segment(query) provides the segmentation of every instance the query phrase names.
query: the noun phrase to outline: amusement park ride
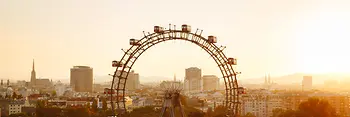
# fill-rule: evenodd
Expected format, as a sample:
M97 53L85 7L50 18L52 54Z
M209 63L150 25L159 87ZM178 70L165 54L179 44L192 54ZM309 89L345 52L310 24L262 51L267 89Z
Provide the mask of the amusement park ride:
M159 43L164 42L170 40L181 40L190 42L200 47L208 53L213 59L216 63L220 70L224 80L225 86L225 102L224 106L228 108L228 113L226 114L230 117L235 117L239 116L240 112L240 108L239 95L245 93L244 88L242 87L238 87L237 79L236 76L242 72L235 72L233 65L237 65L237 58L228 58L223 52L226 46L219 46L215 45L217 42L217 38L214 36L208 36L208 38L203 37L202 34L203 30L197 29L193 34L191 31L191 26L185 24L181 26L181 30L177 30L175 24L172 29L172 24L169 24L169 29L164 28L159 26L154 26L154 33L147 33L143 32L144 36L140 39L130 39L129 43L131 46L128 50L124 51L124 54L120 61L113 61L112 66L116 68L114 73L112 82L111 87L115 93L111 93L110 98L113 111L117 116L122 115L126 113L125 100L125 87L127 78L134 64L139 57L148 49ZM173 95L169 97L168 101L179 93L172 91L168 91L168 95ZM164 104L164 107L167 107L172 104ZM165 102L167 101L165 96Z
M165 117L165 113L167 109L169 109L170 115L171 117L175 117L175 112L176 108L179 108L180 111L181 117L186 117L181 103L181 99L180 98L181 94L180 94L182 89L181 84L180 82L173 81L166 89L165 87L164 93L164 97L163 106L161 112L160 117Z

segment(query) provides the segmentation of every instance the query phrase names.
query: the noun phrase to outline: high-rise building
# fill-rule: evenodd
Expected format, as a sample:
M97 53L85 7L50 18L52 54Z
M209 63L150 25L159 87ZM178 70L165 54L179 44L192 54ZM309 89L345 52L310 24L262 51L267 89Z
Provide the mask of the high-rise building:
M219 88L219 78L217 76L213 75L203 75L202 80L203 78L203 90L218 90Z
M303 76L302 87L303 90L311 90L312 88L312 76Z
M194 91L202 91L203 89L203 85L201 69L200 69L196 67L191 67L186 69L185 70L185 78L184 82L185 80L184 87L185 91L189 92Z
M139 88L140 84L139 78L139 74L134 72L134 70L133 70L131 71L130 71L126 81L126 86L124 87L128 90L135 90ZM120 74L120 71L118 71L117 74ZM122 73L125 74L125 73L126 72Z
M92 92L93 90L93 69L91 67L87 66L74 66L70 71L70 84L72 87L76 92Z
M126 82L126 89L130 90L134 90L138 89L140 84L139 79L139 74L134 72L133 69L129 74L128 78Z
M269 73L267 76L265 74L265 81L264 86L266 89L270 89L272 87L273 83L273 81L272 81Z

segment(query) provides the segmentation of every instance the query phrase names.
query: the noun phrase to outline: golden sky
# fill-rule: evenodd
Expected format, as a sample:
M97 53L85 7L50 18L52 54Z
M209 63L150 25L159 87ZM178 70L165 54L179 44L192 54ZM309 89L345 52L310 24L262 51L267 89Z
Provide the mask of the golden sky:
M162 0L106 0L102 1L90 0L61 0L57 1L39 0L22 1L18 0L0 0L0 78L22 79L29 80L32 62L35 58L37 76L56 79L69 78L69 69L75 65L87 65L93 67L95 75L106 75L113 72L111 61L120 59L123 53L120 49L129 47L128 42L130 38L142 38L142 31L152 32L154 25L168 26L169 23L176 24L178 28L182 24L188 24L195 28L204 29L203 35L216 35L218 39L218 44L227 46L225 53L229 56L238 58L237 70L243 73L241 78L261 77L266 73L273 75L280 75L298 72L316 73L327 72L350 72L349 40L350 36L350 0L344 0L217 0L178 0L174 1ZM205 51L190 43L181 41L170 41L158 45L145 52L133 68L143 76L161 76L172 77L175 72L178 78L183 78L185 68L195 66L202 68L204 74L214 74L220 76L219 71L214 62Z

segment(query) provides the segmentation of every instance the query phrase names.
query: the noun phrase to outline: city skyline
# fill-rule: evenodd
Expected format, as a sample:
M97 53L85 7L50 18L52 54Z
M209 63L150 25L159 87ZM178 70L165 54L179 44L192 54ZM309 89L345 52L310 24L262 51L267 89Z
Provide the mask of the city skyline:
M24 1L10 0L0 0L0 117L119 117L149 117L183 116L190 117L307 117L350 117L350 56L347 52L350 48L349 44L350 34L350 0L221 0L217 1L207 0L178 0L174 1L162 0L106 0L102 1L88 0L61 0L57 1L37 0Z
M240 78L262 77L266 72L276 76L301 72L311 73L350 72L347 68L350 64L348 60L350 56L343 52L350 49L345 43L350 36L346 33L349 29L350 9L346 5L349 1L336 0L332 1L283 1L269 0L267 1L225 1L219 2L203 1L199 6L193 5L200 1L179 1L174 4L185 7L195 7L192 9L213 8L200 11L174 8L167 11L160 11L163 15L152 14L147 18L142 17L149 12L167 8L166 2L158 6L156 1L130 1L126 2L116 1L94 2L90 1L80 2L63 2L33 1L25 7L21 6L25 4L17 1L2 1L0 9L0 16L5 18L0 19L0 32L4 33L0 35L0 52L2 56L0 63L0 77L6 79L25 80L30 78L31 59L36 59L37 76L54 79L69 78L69 68L76 65L85 65L93 67L97 75L106 75L115 71L111 66L111 60L119 60L123 53L120 49L127 49L129 46L128 42L130 38L142 38L142 31L152 32L153 25L159 25L167 27L170 22L178 27L182 24L188 24L195 28L204 29L203 35L214 35L218 37L218 45L227 46L225 52L228 56L238 58L237 70L243 73ZM207 53L192 44L180 41L170 42L158 45L144 54L135 64L134 69L144 76L163 76L171 78L174 72L180 77L184 77L183 69L194 66L199 67L207 74L212 74L221 77L219 70ZM164 12L178 12L178 10L189 13L179 17L169 20L174 14ZM148 70L148 66L154 66L152 70ZM145 20L140 23L139 19ZM260 20L255 20L256 16Z

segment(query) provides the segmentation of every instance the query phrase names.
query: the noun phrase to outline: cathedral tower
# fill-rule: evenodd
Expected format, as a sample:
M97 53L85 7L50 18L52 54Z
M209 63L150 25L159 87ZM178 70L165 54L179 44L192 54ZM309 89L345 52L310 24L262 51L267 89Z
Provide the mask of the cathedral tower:
M33 58L33 62L31 75L31 79L30 83L32 86L35 85L36 77L35 67L34 63L34 59Z

